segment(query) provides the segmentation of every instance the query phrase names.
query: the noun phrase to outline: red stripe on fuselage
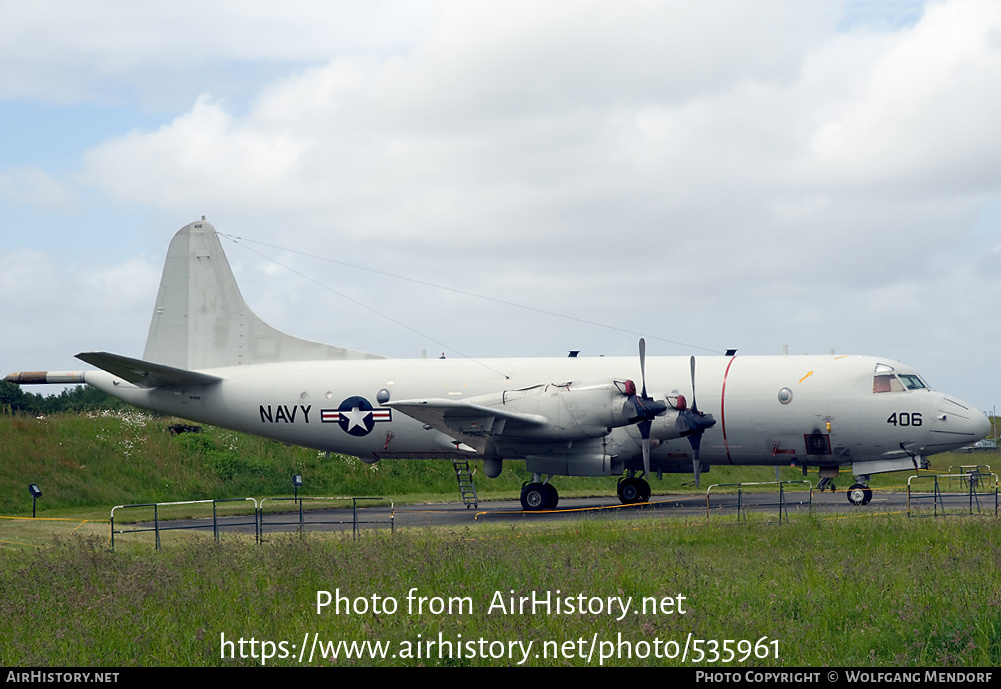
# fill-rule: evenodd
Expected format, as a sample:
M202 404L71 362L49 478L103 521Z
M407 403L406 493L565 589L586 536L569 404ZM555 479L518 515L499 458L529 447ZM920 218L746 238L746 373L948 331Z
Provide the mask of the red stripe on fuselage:
M733 464L729 449L726 431L725 406L725 397L727 378L731 367L736 357L734 355L726 367L722 384L720 405L721 425L722 434L723 434L724 447L728 461L731 465Z

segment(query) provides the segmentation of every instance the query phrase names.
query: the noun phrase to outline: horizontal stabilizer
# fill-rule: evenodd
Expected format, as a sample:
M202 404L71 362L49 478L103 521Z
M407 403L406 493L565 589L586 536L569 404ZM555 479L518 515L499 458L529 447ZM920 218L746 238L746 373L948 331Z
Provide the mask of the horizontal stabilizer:
M83 352L75 357L93 365L140 387L149 388L168 386L176 386L180 387L208 385L221 381L218 377L206 374L104 352Z

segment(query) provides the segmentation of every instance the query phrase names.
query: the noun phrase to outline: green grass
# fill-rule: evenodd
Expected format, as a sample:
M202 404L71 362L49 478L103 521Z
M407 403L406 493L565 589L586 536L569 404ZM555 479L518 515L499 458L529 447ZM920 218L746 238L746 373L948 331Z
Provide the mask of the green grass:
M389 535L372 533L357 541L335 536L287 537L259 546L234 538L180 542L163 552L108 553L103 543L74 538L42 551L6 553L0 560L0 660L6 665L258 665L261 658L239 657L239 645L223 658L221 640L256 640L299 645L314 632L323 641L381 641L398 653L418 640L533 641L537 653L545 642L573 642L568 657L528 659L528 665L598 665L600 651L619 651L601 662L608 665L710 665L662 658L622 658L625 646L601 646L589 663L579 655L580 641L629 642L635 651L685 639L778 641L778 659L769 644L769 658L729 662L725 666L997 666L1001 661L998 611L1001 598L1001 528L997 519L957 519L918 523L899 516L854 520L802 519L780 527L756 519L747 524L667 519L624 523L597 518L560 526L487 527L453 532L416 530ZM636 607L645 598L682 600L686 614L602 614L487 613L496 596L557 595L564 597L628 597ZM452 652L440 657L435 646L430 658L312 660L314 665L517 665L518 654L486 659ZM444 614L407 609L407 594L414 588L416 597L468 599L470 607ZM369 607L363 614L316 610L317 591L330 591ZM397 610L373 612L373 595L396 600ZM297 665L297 658L275 656L268 665Z

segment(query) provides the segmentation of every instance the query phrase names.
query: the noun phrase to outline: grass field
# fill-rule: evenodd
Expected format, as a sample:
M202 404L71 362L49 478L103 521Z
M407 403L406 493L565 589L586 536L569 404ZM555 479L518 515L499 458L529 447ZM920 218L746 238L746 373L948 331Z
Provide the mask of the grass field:
M1001 661L1001 528L995 519L914 520L886 518L842 520L806 519L779 526L752 519L749 523L664 520L629 523L590 519L567 526L486 528L457 532L399 532L393 537L371 534L357 541L331 536L287 537L259 546L242 539L198 539L157 553L149 550L109 553L101 539L68 539L46 549L5 553L0 560L0 661L5 665L131 666L136 665L518 665L529 641L527 665L878 666L997 666ZM347 647L334 645L298 660L301 646L313 647L314 633L321 642L378 642L385 645L387 659L372 658L373 647L350 659ZM511 608L510 598L552 596L549 608ZM318 590L346 599L338 613L332 604L316 612ZM627 614L607 597L631 601ZM658 607L634 614L646 598ZM436 642L417 657L416 642ZM555 609L555 598L565 599L562 612ZM687 642L687 660L679 659Z
M157 554L145 543L108 552L105 520L113 504L244 494L284 494L292 470L304 472L310 493L457 497L450 464L430 462L363 464L209 428L204 434L172 437L163 432L165 421L126 414L48 418L0 417L0 494L7 516L30 515L29 480L43 488L38 520L0 519L0 664L5 666L458 665L695 665L718 668L738 666L999 666L1001 660L1001 524L994 517L907 518L899 515L853 518L796 517L780 525L752 516L748 521L661 519L628 523L594 518L562 525L522 524L453 530L373 532L356 541L336 535L277 538L260 546L242 537L185 535ZM497 482L479 481L487 496L514 497L524 477L514 465ZM613 490L614 480L560 481L561 493ZM317 614L318 591L342 597L339 613L332 603ZM690 477L677 476L655 491L687 491ZM735 480L770 480L771 468L754 475ZM511 609L524 597L528 609ZM533 596L550 606L530 605ZM944 461L969 463L966 456Z

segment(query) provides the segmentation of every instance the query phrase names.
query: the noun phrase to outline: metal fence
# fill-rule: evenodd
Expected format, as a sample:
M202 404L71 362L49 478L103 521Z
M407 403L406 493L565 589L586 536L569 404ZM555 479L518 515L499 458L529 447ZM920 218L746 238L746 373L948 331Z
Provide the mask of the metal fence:
M267 520L264 512L265 502L280 502L295 501L299 503L298 514L298 523L299 531L303 532L308 525L340 525L351 524L353 538L357 538L360 524L388 524L392 533L395 533L395 505L392 500L382 497L346 497L342 498L318 497L298 497L296 498L262 498L259 510L260 520L259 541ZM351 501L352 520L320 518L319 513L304 510L302 501ZM359 520L358 501L382 501L388 500L390 504L390 513L388 519L376 520Z
M261 544L267 526L276 527L294 525L300 534L305 532L308 528L351 524L353 538L357 538L360 526L368 524L386 524L395 534L395 505L392 500L384 497L298 497L294 498L267 498L259 500L252 498L218 499L121 505L112 508L110 523L110 548L114 551L116 534L155 533L155 550L161 550L161 532L187 530L212 530L214 538L218 541L220 530L238 530L242 528L252 527L256 542ZM335 519L325 512L304 509L303 502L330 503L345 502L351 500L351 519ZM176 517L167 520L160 514L163 507L212 505L212 517ZM358 501L385 501L389 503L389 516L384 519L360 519ZM116 511L140 509L152 509L152 521L133 523L116 529L115 518ZM266 513L265 502L277 503L294 501L298 504L297 521L289 521L288 517L296 511ZM248 512L220 516L218 506L224 503L239 503L253 503Z
M951 465L948 470L945 476L949 476L948 485L949 490L952 491L954 478L965 490L971 478L978 483L978 488L986 486L989 481L991 470L990 466L986 464L979 464L975 465Z
M712 501L714 489L736 488L736 503L727 503L722 500L723 495L733 495L733 493L720 493L717 489L715 509L720 510L729 508L736 509L738 520L742 517L746 518L746 507L776 507L780 523L784 517L788 519L787 506L789 501L788 492L807 493L807 506L812 511L813 495L812 484L804 479L795 481L753 482L726 484L715 484L708 486L706 494L706 514L708 518L714 506ZM768 486L778 486L778 492L756 490L750 491L746 490L751 487L759 488ZM799 491L790 491L785 488L788 484L800 487Z
M977 467L963 474L952 474L909 477L907 487L907 508L909 517L922 505L932 501L932 516L952 514L983 514L985 510L993 510L993 514L997 516L999 504L998 473L982 473ZM915 488L915 482L934 481L931 491L918 492ZM942 491L942 479L947 479L947 486L951 486L955 479L966 489L955 491L950 489Z

